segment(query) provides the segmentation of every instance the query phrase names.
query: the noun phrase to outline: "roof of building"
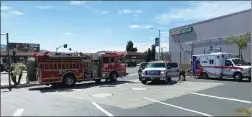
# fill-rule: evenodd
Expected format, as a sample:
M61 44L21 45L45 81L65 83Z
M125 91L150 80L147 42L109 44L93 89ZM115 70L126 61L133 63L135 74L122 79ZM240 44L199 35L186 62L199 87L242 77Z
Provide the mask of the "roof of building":
M202 21L190 24L178 27L170 29L169 31L182 28L183 27L185 27L198 24L204 23L214 20L223 18L235 15L240 14L246 12L250 12L251 10L252 9L249 9L241 11L233 13L232 13L225 15L217 17Z

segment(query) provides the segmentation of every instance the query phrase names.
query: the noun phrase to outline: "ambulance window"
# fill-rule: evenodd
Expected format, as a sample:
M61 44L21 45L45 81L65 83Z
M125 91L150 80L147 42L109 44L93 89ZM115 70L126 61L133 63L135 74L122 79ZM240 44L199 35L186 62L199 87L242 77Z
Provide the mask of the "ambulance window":
M114 57L111 57L110 62L110 63L114 63Z
M225 66L232 66L232 62L229 60L225 60Z
M103 57L103 63L109 63L109 58L107 57Z
M214 60L212 58L209 62L209 64L214 64Z

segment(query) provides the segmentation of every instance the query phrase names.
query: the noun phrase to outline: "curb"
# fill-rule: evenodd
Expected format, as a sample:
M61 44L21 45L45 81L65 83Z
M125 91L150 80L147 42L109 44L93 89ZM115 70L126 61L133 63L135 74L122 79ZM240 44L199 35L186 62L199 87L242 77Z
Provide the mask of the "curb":
M42 84L31 84L25 83L27 84L22 84L15 86L16 85L12 85L12 88L22 88L34 86L38 86ZM9 85L4 85L3 87L2 85L0 89L5 89L9 88Z

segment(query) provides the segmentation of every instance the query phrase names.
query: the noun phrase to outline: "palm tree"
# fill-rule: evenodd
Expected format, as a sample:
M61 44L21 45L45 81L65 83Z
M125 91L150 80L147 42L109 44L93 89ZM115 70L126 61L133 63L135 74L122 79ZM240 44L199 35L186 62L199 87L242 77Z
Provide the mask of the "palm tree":
M249 41L249 37L251 33L248 32L248 33L238 36L231 36L226 39L226 42L229 44L236 44L238 48L238 53L240 58L243 59L242 52L243 49L247 48L247 45Z
M252 116L252 108L238 108L235 110L235 114L238 116Z

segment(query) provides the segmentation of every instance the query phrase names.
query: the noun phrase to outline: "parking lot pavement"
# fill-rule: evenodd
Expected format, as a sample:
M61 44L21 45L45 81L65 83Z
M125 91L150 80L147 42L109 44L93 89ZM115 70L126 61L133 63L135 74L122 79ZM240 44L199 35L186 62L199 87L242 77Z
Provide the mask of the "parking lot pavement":
M6 108L1 108L2 115L6 115L10 116L17 111L17 114L21 112L23 116L34 115L60 115L93 116L213 116L211 115L220 116L230 116L234 114L234 108L245 107L250 106L249 96L251 95L250 87L250 83L226 82L213 81L209 82L194 82L198 79L193 79L183 82L176 82L176 80L169 84L157 83L149 83L148 85L144 85L139 82L137 76L127 76L116 83L100 83L102 84L87 83L82 85L78 85L72 88L62 89L54 89L44 86L38 86L27 88L17 89L12 92L6 92L1 94L2 101L1 105ZM238 93L242 91L247 93ZM38 112L35 110L41 110Z

